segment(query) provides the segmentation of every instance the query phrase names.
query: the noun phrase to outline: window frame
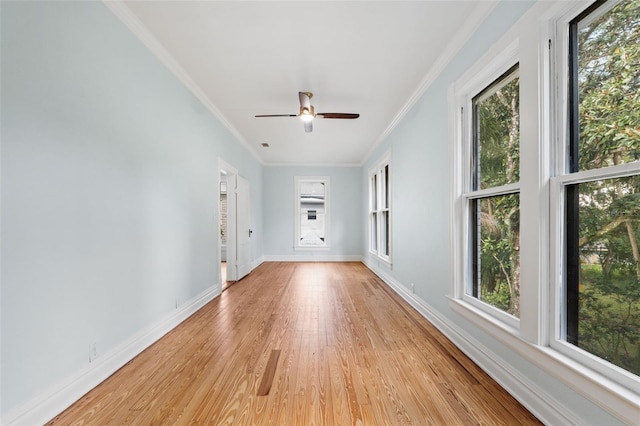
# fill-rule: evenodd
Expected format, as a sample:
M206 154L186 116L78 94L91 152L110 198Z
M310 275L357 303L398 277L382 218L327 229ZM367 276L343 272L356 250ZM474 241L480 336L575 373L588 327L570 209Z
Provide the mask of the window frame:
M577 97L577 87L573 86L575 66L573 52L576 46L572 46L571 24L594 12L601 15L616 6L621 1L609 1L605 3L594 2L577 6L569 10L556 21L554 42L556 46L553 68L557 90L553 101L555 105L556 141L553 154L554 158L553 164L555 172L550 181L550 283L551 289L549 293L550 317L548 328L550 348L612 381L629 389L640 390L640 377L589 352L567 341L568 308L566 303L567 279L570 272L566 263L568 258L567 223L567 188L572 185L600 180L640 175L640 162L629 163L581 171L570 164L570 156L575 154L578 148L574 141L574 134L579 131L579 122L576 116L577 107L574 103Z
M330 250L330 176L294 176L294 250L299 251L325 251ZM301 193L300 188L302 183L319 183L323 183L325 192L324 195L324 243L321 245L306 245L300 244L301 236L301 216L300 199Z
M369 253L388 265L392 265L392 215L391 154L389 150L369 169L368 176L369 197L368 200L368 232L369 240L368 249ZM383 246L388 248L388 253L380 252ZM381 219L386 216L386 222ZM387 225L385 230L385 222Z
M474 99L481 97L493 86L503 84L500 79L505 77L510 79L509 73L514 70L520 77L519 42L517 38L486 60L481 60L450 88L450 103L453 107L450 112L450 125L454 139L452 150L454 165L452 184L452 190L454 218L451 231L453 235L452 254L454 261L454 275L451 294L454 309L469 319L475 321L479 315L491 329L495 326L506 328L511 334L517 334L520 327L520 319L469 294L469 290L473 284L473 270L474 257L472 229L472 215L471 206L474 201L497 196L512 194L520 194L520 181L485 189L474 189L474 162L475 138Z

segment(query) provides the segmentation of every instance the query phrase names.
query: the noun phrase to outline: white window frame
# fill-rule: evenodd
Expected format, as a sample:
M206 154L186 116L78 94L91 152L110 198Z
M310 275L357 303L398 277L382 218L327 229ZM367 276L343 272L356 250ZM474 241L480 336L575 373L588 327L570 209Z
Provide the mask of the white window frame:
M368 219L369 253L390 266L392 263L392 207L391 162L391 152L387 151L369 170L368 177L369 194L368 205ZM388 230L388 234L384 232L383 222L381 219L383 215L387 215L389 225ZM384 245L388 245L389 249L387 254L383 253L380 248ZM374 217L377 217L374 224Z
M491 328L497 326L504 327L516 335L520 327L520 319L486 303L468 294L467 290L472 282L471 267L473 260L471 254L471 241L469 221L470 204L472 200L493 196L520 193L520 182L513 183L482 190L472 190L470 167L472 161L473 137L473 100L477 95L490 86L510 69L519 64L519 43L517 38L489 57L485 57L469 70L450 90L450 126L454 139L452 143L453 156L452 197L454 217L452 232L453 236L452 255L454 262L454 277L451 292L455 310L474 322L480 315Z
M564 263L566 258L565 211L565 188L570 185L596 180L616 178L640 174L640 162L628 163L604 168L581 171L572 173L568 171L569 120L569 46L570 42L569 31L570 22L584 11L590 7L592 3L576 5L555 21L555 48L554 67L557 91L555 101L556 141L554 155L555 176L550 179L550 258L551 286L550 297L549 346L553 349L611 380L640 393L640 378L629 372L566 341L566 315L565 292L566 272ZM601 7L600 13L604 13L620 2L610 1Z
M568 23L593 2L537 2L472 66L449 89L449 122L451 174L450 178L452 219L450 223L451 247L451 279L450 308L496 341L563 383L625 423L636 424L640 410L640 386L634 377L629 387L573 356L578 350L571 348L571 355L552 345L556 333L558 290L562 261L563 255L562 226L563 213L558 208L558 178L553 178L564 166L562 157L565 144L566 120L566 83L563 64L568 55L562 37L568 37ZM467 233L462 216L466 211L461 204L462 184L462 131L460 110L464 105L463 93L468 93L471 82L482 78L478 73L484 68L496 67L512 43L516 45L521 37L517 61L520 65L521 158L527 158L520 166L521 221L528 224L521 229L521 276L527 278L521 282L520 330L516 329L462 300L464 273L463 262L467 254L462 251ZM579 416L564 417L558 423L581 423L586 418ZM487 85L494 80L486 79Z
M330 250L330 176L294 176L294 196L294 250L305 251L325 251ZM321 182L324 186L325 192L324 197L324 207L325 211L324 222L324 241L322 245L306 245L300 244L301 238L301 223L300 219L301 215L300 206L300 188L301 184L307 182Z

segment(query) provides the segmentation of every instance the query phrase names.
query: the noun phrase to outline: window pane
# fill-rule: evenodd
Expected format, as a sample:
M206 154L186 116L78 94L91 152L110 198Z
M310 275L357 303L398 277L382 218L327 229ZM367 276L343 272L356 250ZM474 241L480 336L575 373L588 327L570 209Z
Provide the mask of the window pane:
M567 226L567 237L574 239L569 244L568 257L568 265L574 269L567 274L567 300L576 302L569 302L567 312L567 341L610 362L636 374L640 374L640 253L639 249L640 229L640 176L631 176L572 185L567 188L568 198L567 204L577 203L577 209L568 209Z
M519 112L519 79L517 75L517 67L515 67L480 94L473 99L474 134L474 157L473 190L495 187L519 181L519 148L520 136L519 125L520 121Z
M574 24L573 37L574 48L577 52L577 69L573 69L574 97L577 96L579 102L571 108L578 108L578 112L573 114L579 121L578 129L574 128L573 133L579 133L579 138L574 134L573 157L571 171L586 170L637 161L640 157L640 0L629 0L622 2L604 14L597 10ZM578 144L577 154L579 165L575 164L575 144Z
M381 240L380 242L382 255L389 256L389 212L384 210L381 214Z
M373 212L371 216L370 230L371 236L371 250L375 252L377 252L378 247L377 246L377 239L378 241L377 232L377 213Z
M325 245L325 186L323 182L308 182L300 182L300 210L300 245L309 246L321 246Z
M389 208L389 165L385 165L384 170L384 191L385 195L384 198L384 208Z
M378 188L377 174L374 174L372 177L371 199L371 209L373 210L377 210L378 208L377 198Z
M474 263L472 287L468 293L484 302L519 318L520 263L519 258L519 245L520 241L519 226L519 194L504 195L473 200L471 204L472 210L472 247Z

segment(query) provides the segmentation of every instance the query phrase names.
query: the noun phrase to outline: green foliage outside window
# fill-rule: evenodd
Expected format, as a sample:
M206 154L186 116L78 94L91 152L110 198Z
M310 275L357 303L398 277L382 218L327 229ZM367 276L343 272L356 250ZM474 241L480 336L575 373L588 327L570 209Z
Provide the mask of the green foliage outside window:
M519 196L516 191L508 194L485 197L477 200L473 204L475 222L479 239L477 251L474 261L478 270L473 295L487 303L519 318L520 268L519 248L520 242ZM494 188L519 182L519 156L520 146L519 79L515 67L474 99L475 128L474 157L474 185L476 190Z
M640 235L640 174L627 177L595 180L578 185L580 275L578 299L578 346L635 374L640 376L640 251L638 247ZM591 170L638 161L640 157L640 0L629 0L622 2L600 16L586 18L578 24L578 99L579 119L578 170Z

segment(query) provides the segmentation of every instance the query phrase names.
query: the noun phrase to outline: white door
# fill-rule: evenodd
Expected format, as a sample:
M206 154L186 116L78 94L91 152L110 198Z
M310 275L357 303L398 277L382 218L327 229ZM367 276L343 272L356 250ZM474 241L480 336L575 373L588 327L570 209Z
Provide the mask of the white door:
M236 256L237 274L236 279L239 280L251 271L251 234L249 217L250 205L250 191L249 182L241 176L237 176L236 185L236 229L237 243Z

